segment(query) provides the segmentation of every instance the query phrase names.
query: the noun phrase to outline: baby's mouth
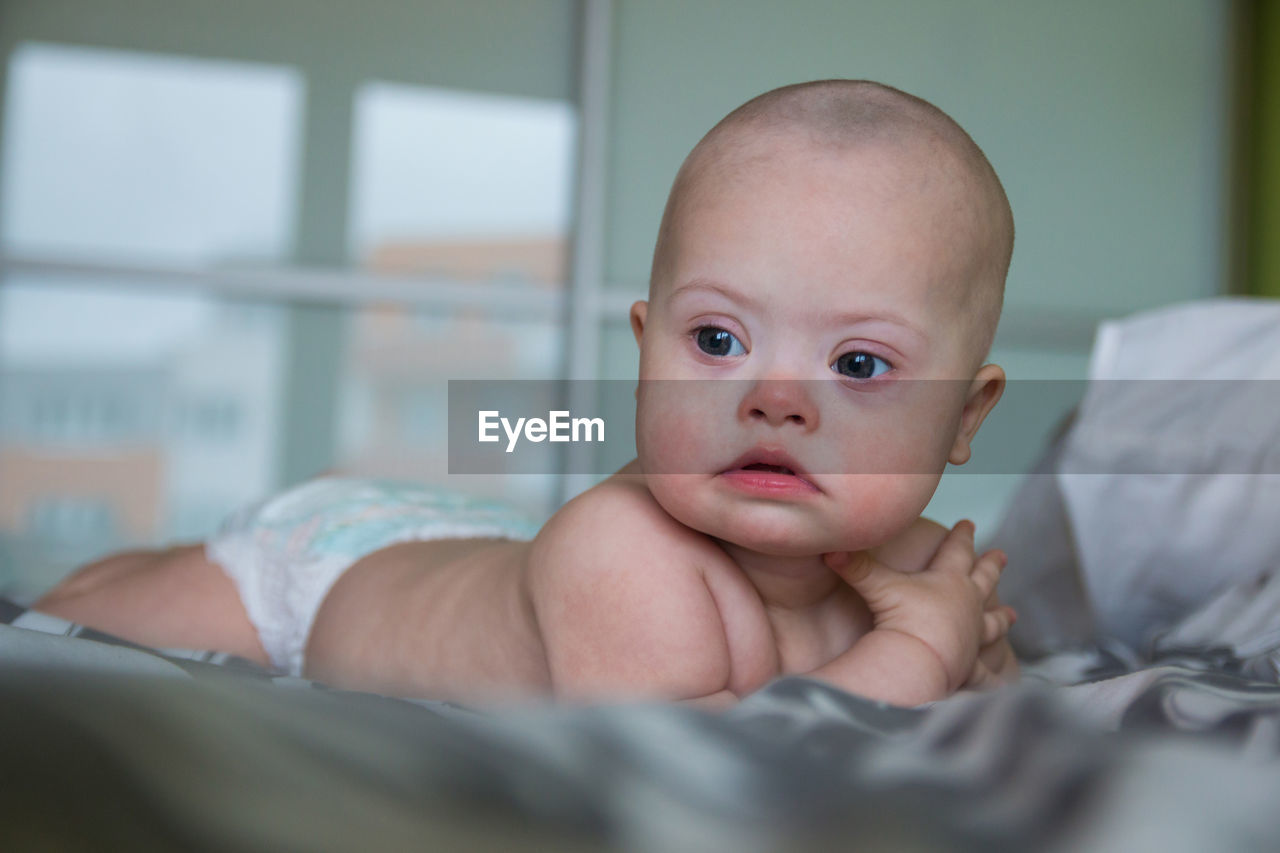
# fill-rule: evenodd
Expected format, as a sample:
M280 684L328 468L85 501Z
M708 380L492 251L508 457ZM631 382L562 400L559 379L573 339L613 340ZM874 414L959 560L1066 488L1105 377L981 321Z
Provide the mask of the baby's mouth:
M784 466L774 465L762 463L751 463L742 467L741 470L751 470L762 471L781 474L795 476L795 472L791 469Z
M739 457L722 472L733 480L748 484L752 487L768 490L791 491L799 487L802 492L813 492L820 491L807 474L789 455L779 449L756 448Z

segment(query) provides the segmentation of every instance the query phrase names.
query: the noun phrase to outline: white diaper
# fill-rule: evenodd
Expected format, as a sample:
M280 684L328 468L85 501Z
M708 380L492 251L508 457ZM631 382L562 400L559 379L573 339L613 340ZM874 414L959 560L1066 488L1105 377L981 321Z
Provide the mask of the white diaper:
M362 557L395 543L453 538L502 538L527 541L537 533L537 525L506 504L421 485L359 479L328 477L312 481L234 513L206 544L206 553L235 583L249 618L274 666L295 676L302 673L305 646L317 612L327 593L344 571Z

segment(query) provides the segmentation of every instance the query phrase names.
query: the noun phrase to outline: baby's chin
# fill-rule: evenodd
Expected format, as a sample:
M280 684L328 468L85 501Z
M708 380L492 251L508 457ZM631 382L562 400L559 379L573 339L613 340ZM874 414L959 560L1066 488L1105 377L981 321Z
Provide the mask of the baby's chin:
M761 504L754 506L737 505L731 509L710 498L706 491L698 487L701 477L677 476L646 477L650 493L667 514L683 525L719 541L762 554L788 558L817 556L834 551L862 550L883 544L895 532L880 530L891 520L866 518L863 523L833 524L831 519L809 507Z
M707 533L711 538L725 546L733 546L743 551L747 551L766 556L787 559L818 558L834 549L820 547L814 544L804 543L781 543L768 541L732 539Z
M761 554L783 558L816 557L829 552L859 550L882 544L881 538L866 531L854 530L841 530L834 534L829 528L815 525L809 520L757 518L742 518L728 519L703 517L696 513L671 513L681 523L718 541Z
M703 532L719 541L760 554L782 558L818 557L824 554L839 551L854 551L874 547L878 542L859 544L862 540L845 538L835 539L829 536L806 535L778 533L774 534L763 534L756 532L745 534L737 530L720 531L708 530Z

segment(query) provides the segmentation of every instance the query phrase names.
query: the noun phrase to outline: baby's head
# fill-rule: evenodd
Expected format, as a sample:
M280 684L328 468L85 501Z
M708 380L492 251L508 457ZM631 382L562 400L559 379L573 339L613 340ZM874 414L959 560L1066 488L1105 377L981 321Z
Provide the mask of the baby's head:
M1004 374L994 365L984 365L998 320L1013 239L1012 216L1002 187L980 149L955 122L927 102L877 83L836 80L790 86L761 95L728 115L694 148L676 177L660 227L647 302L632 306L632 324L641 349L637 434L639 459L655 498L677 519L716 538L768 553L795 555L874 547L915 520L928 502L947 463L967 462L971 438L1003 390ZM739 380L728 382L667 382L677 380Z

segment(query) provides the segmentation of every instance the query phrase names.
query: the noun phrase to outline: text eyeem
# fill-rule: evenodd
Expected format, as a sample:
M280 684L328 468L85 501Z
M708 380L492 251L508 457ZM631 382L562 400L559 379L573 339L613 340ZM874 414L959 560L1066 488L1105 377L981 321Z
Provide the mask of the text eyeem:
M478 414L478 442L498 442L501 437L496 432L500 426L508 438L506 453L512 453L522 434L526 440L537 443L548 440L554 442L604 441L604 418L572 418L569 411L550 411L546 420L539 418L518 418L514 424L496 410L480 410Z

